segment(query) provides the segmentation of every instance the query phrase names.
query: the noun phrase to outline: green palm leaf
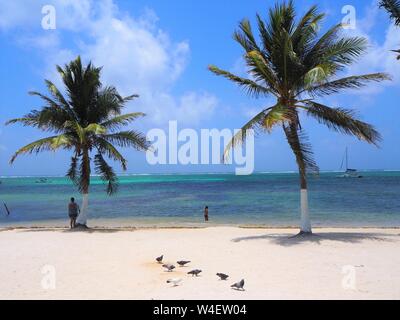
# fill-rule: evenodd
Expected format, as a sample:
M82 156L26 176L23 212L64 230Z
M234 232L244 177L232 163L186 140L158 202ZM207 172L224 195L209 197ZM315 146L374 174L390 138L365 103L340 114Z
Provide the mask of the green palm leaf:
M67 172L66 176L76 185L80 184L79 183L78 176L78 163L79 159L78 155L76 155L71 158L71 161L69 169Z
M149 142L147 141L145 136L139 132L132 130L127 131L123 131L111 134L103 135L102 138L109 142L121 147L132 147L140 151L145 151L149 150L150 146Z
M264 126L265 119L266 115L270 110L274 108L273 106L262 111L255 116L242 127L232 138L229 143L225 147L222 161L225 162L229 161L230 155L231 150L245 142L250 129L251 130L258 130Z
M258 97L262 95L267 95L273 93L270 90L260 85L254 81L252 80L240 77L211 65L210 67L209 65L209 70L217 75L222 76L234 82L244 89L248 94L253 96Z
M58 136L54 136L41 139L33 142L21 148L15 152L10 161L12 164L18 156L23 154L27 154L38 153L44 151L53 151L62 148L69 149L73 147L72 143L69 137L65 135L60 135Z
M126 171L127 167L127 162L126 160L116 148L109 142L105 139L101 137L97 137L96 142L96 147L98 150L100 154L104 154L108 156L108 158L109 158L120 163L121 165L123 170Z
M110 196L111 195L117 191L118 184L118 180L116 175L111 166L106 162L101 153L97 153L99 154L96 154L94 160L96 173L100 175L101 179L106 182L107 182L107 192Z
M104 128L111 130L119 129L121 126L125 126L129 124L139 118L145 116L145 114L140 112L134 112L136 113L131 113L117 116L105 121L101 124Z
M306 135L304 131L298 128L293 123L288 125L284 125L284 129L286 136L288 142L295 155L297 163L299 167L300 174L304 176L307 172L308 173L318 174L319 169L314 159L313 154L312 148L308 140L308 136Z
M385 80L391 80L391 78L388 74L382 73L371 74L358 76L352 76L320 84L314 86L308 87L304 90L313 95L326 95L340 92L344 89L357 89L361 88L365 86L371 82L379 82Z
M376 145L381 139L380 134L370 125L357 119L354 111L341 108L331 108L315 102L309 102L307 108L307 113L329 128L342 133L352 135L360 139Z

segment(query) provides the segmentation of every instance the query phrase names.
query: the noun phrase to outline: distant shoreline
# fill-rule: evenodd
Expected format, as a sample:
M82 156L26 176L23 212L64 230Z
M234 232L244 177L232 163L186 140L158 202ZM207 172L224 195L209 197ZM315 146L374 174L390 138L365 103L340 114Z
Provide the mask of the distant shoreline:
M236 175L233 171L231 172L186 172L164 173L117 173L117 177L123 177L146 176L170 176L177 175L181 176L190 175ZM34 175L6 175L0 176L0 179L27 178L66 178L65 174L53 175L44 175L36 174ZM294 170L283 170L281 171L256 171L251 175L264 174L298 174L298 171ZM388 172L400 172L400 169L358 169L358 172L365 173ZM336 169L330 170L321 170L318 172L322 174L327 173L342 173L345 171ZM98 175L91 175L91 177L98 177Z

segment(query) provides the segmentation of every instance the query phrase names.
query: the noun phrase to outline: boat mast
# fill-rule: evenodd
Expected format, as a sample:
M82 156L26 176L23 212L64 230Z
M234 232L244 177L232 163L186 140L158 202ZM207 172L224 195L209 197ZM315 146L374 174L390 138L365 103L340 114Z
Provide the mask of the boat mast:
M346 172L348 169L348 147L346 147L346 153L345 151L346 157Z

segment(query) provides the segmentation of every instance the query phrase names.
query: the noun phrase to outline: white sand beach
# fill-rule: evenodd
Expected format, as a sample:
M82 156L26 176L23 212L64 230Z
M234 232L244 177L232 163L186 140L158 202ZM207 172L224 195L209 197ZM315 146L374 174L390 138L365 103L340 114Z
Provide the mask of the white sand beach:
M0 236L0 299L214 299L400 299L400 229L315 229L316 235L310 238L288 238L296 233L296 229L252 229L229 227L212 227L201 229L177 229L95 230L91 232L72 232L61 229L27 229L1 230ZM193 261L186 267L177 267L173 273L166 272L154 259L162 253L165 257L164 262L175 262L184 259ZM245 278L245 292L232 290L229 285ZM170 278L183 278L182 284L176 288L165 282ZM199 277L191 277L185 273L195 268L203 270ZM219 281L216 275L217 271L231 275L228 281ZM53 288L49 279L55 279Z

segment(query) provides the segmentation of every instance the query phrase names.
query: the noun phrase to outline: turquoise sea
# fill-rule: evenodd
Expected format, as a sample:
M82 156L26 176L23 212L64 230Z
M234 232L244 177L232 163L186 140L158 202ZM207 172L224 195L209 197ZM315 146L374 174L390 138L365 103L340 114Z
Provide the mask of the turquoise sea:
M203 207L209 205L210 224L236 225L285 226L297 226L299 219L299 196L298 175L294 173L257 173L250 176L236 176L232 174L185 174L163 175L141 175L121 176L118 193L110 197L104 193L105 188L99 178L93 178L90 196L89 224L93 226L185 226L202 224ZM313 226L346 226L350 227L373 226L400 227L400 172L371 171L362 173L363 178L340 178L341 173L328 172L309 179L310 210ZM47 182L40 182L40 177L2 177L0 187L0 226L42 226L67 224L67 205L71 195L80 200L80 196L73 185L64 177L47 177ZM7 204L11 214L7 217L3 202Z

